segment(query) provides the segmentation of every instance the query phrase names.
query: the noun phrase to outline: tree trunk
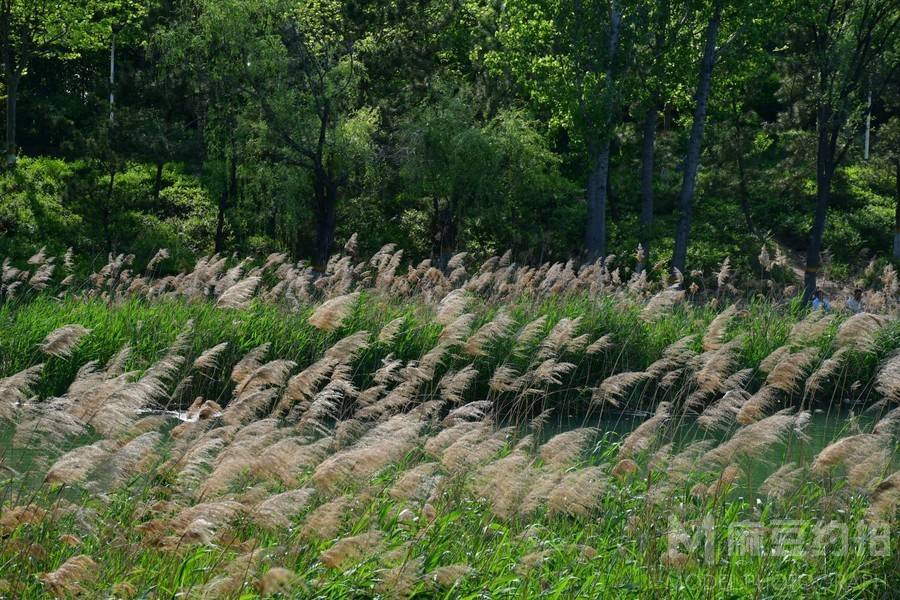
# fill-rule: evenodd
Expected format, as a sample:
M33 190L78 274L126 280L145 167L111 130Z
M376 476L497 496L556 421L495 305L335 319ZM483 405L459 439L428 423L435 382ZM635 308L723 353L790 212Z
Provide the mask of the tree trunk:
M896 186L895 195L895 227L893 251L893 259L900 262L900 159L895 164L895 182Z
M708 24L696 96L696 106L684 166L684 175L679 197L680 218L676 229L675 246L671 267L682 272L685 270L686 257L693 210L693 199L701 149L702 139L708 105L712 73L715 60L717 34L721 16L721 5L718 1L714 7L714 13Z
M218 254L224 251L224 235L225 211L227 207L228 193L227 185L222 188L218 204L216 226L214 252Z
M588 212L586 230L586 243L589 262L599 259L604 260L606 255L606 207L608 196L607 185L608 181L609 157L610 146L608 138L601 144L587 182L587 194Z
M646 111L643 130L641 157L641 197L640 238L639 243L643 259L638 263L636 271L641 272L650 262L650 239L654 208L653 176L655 149L655 140L658 117L656 102L652 102Z
M621 15L614 0L610 4L610 28L608 38L608 62L605 76L606 90L606 123L602 133L603 139L592 145L590 156L594 163L587 179L587 204L588 211L585 237L588 261L605 260L607 241L606 211L608 202L610 140L611 136L610 127L612 121L613 73L615 53L621 22Z
M334 242L336 222L336 209L338 188L337 183L320 168L316 170L314 181L314 188L316 203L315 211L316 223L316 239L313 259L314 267L324 272Z
M17 107L18 91L21 75L11 68L6 68L6 75L7 84L6 113L6 164L11 167L16 164L17 156L16 125L17 121Z
M822 107L818 112L816 194L816 208L807 246L803 301L807 303L811 302L817 286L817 278L821 263L821 258L820 254L830 198L832 181L835 168L833 148L830 139L829 125L830 121L830 112L828 107Z

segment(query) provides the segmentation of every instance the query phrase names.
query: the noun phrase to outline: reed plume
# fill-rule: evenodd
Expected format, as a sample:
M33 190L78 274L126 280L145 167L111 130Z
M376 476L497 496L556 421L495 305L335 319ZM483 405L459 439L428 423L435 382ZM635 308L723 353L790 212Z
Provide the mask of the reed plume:
M771 386L786 393L792 393L796 391L807 369L818 354L818 348L810 347L789 354L780 360L769 373L766 379L766 385Z
M333 331L341 327L344 322L351 313L356 302L360 295L359 291L346 294L328 300L318 307L308 319L308 323L317 329L325 331Z
M469 301L465 291L461 289L450 291L439 303L436 310L436 322L442 325L448 325L462 315Z
M703 462L724 465L734 462L738 457L752 457L757 455L765 449L784 440L794 426L799 415L792 414L793 409L786 409L739 429L730 439L705 453Z
M452 425L461 421L480 421L484 419L486 415L493 406L493 401L473 401L451 411L441 422L443 426Z
M773 406L778 403L780 396L780 389L773 386L765 385L751 396L747 397L741 404L736 416L736 422L744 426L761 420Z
M644 307L641 312L641 317L644 321L651 322L656 320L671 312L675 305L682 301L685 295L685 291L675 288L668 288L653 296Z
M291 520L305 509L314 494L313 488L300 488L302 489L291 490L274 495L259 503L250 511L249 516L252 521L261 527L269 529L284 529L290 526Z
M231 379L235 384L240 384L254 371L261 366L263 357L268 354L270 347L270 343L265 343L255 348L242 357L240 361L232 368Z
M60 565L56 570L41 575L40 580L52 595L58 598L87 594L84 586L95 583L100 576L100 567L89 555L81 554L70 558Z
M853 464L883 449L890 439L888 436L875 434L857 434L838 439L824 448L816 457L812 463L811 469L814 474L823 475L835 468L840 466Z
M84 480L88 473L94 469L103 461L109 458L118 446L115 442L108 440L100 440L92 444L75 448L60 457L49 469L45 478L48 483L57 484L74 484Z
M872 494L869 508L866 514L867 518L873 521L880 522L895 523L897 516L897 508L900 503L900 471L895 471L877 486Z
M613 346L613 338L612 334L605 334L586 347L585 352L588 355L592 355L599 354L609 349Z
M30 390L38 381L43 368L43 364L37 364L22 370L10 376L0 379L0 419L13 420L18 410L18 406L25 401Z
M413 415L397 415L378 425L367 433L352 447L330 456L316 467L311 477L317 488L332 492L353 482L368 478L384 467L399 460L417 444L423 423Z
M438 567L426 574L425 579L442 588L454 588L472 573L472 569L469 565L462 563L458 563Z
M465 353L474 356L487 356L486 346L508 335L510 329L515 323L513 319L504 311L500 309L493 319L481 327L467 339L463 345L462 350Z
M228 342L223 342L215 346L204 351L192 364L192 368L198 370L217 370L219 367L219 361L222 355L227 350L229 346Z
M850 350L848 347L841 347L830 357L822 362L820 366L808 377L804 385L804 398L809 398L813 397L821 390L824 383L843 367L843 364Z
M83 337L90 333L91 330L77 324L71 324L59 328L48 334L40 344L40 351L48 356L63 357L71 356L73 350L78 344Z
M473 384L478 373L473 364L468 364L457 372L450 371L439 381L438 385L442 398L451 404L461 404L465 393Z
M720 348L725 336L727 327L737 313L737 309L736 305L732 304L713 319L707 328L702 341L704 350L714 350Z
M308 540L323 540L332 539L338 535L345 517L354 504L348 496L339 496L321 505L309 513L304 520L300 533L300 538Z
M594 513L600 506L608 481L601 467L588 467L566 473L549 494L547 500L550 513L582 517L587 517Z
M652 446L661 427L670 420L671 412L671 403L667 402L661 402L658 406L654 415L644 421L627 436L620 446L618 455L619 459L627 458L631 458L647 450Z
M373 530L359 535L340 539L330 548L321 555L320 560L323 565L329 568L336 569L360 562L374 555L381 546L383 537L380 532Z
M740 413L743 406L751 397L748 393L742 390L738 390L732 389L724 394L721 398L707 407L697 419L698 425L707 430L715 430L724 431L730 428L732 424ZM753 420L758 420L761 416Z
M220 308L235 309L246 308L249 304L260 282L260 277L256 276L250 276L230 286L222 292L217 301L216 306Z
M517 335L515 342L515 348L514 352L519 355L523 354L527 347L534 343L542 334L547 321L546 315L541 315L524 326Z
M397 479L389 490L388 495L396 500L413 501L424 501L431 496L440 483L443 477L439 473L439 464L432 462L426 462L418 465L402 473Z
M608 377L603 381L599 387L594 390L592 398L592 402L599 404L607 403L618 408L621 404L621 401L632 387L646 379L647 375L645 372L623 372Z
M392 344L406 320L404 316L396 318L386 324L379 333L378 338L378 342L382 344L388 345Z
M785 498L794 492L803 481L805 473L805 468L792 462L783 465L765 479L759 489L760 493L771 498Z
M886 317L865 312L861 312L852 316L839 326L835 339L836 347L849 346L860 352L870 352L875 343L875 338L878 332L891 321Z
M883 363L878 372L875 379L875 386L877 391L887 400L893 402L900 402L900 352L896 352ZM0 389L2 389L2 383L0 383Z
M566 467L578 462L584 450L596 435L597 431L593 428L579 428L557 434L541 446L539 450L539 456L546 465L553 467Z

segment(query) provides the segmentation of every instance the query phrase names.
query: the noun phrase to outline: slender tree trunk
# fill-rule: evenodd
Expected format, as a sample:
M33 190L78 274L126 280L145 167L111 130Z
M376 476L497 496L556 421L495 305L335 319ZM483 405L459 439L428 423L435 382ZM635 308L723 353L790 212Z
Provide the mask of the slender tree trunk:
M637 265L637 271L641 272L650 261L650 240L654 209L653 175L654 171L655 141L658 117L657 103L652 101L646 112L644 122L641 152L641 204L640 227L640 247L643 258Z
M900 159L895 164L895 182L896 186L895 195L895 227L893 251L893 256L896 261L900 261Z
M617 144L615 138L611 139L609 157L607 161L606 177L607 203L610 217L614 223L620 219L620 207L617 201L618 199L614 194L614 188L612 184L612 156L617 152Z
M683 272L685 268L687 250L693 210L693 197L701 150L703 132L705 124L713 68L715 61L717 35L721 16L721 5L718 1L714 7L714 13L707 26L706 37L697 90L695 112L684 165L684 175L679 197L680 218L676 230L672 267Z
M336 209L338 189L337 183L320 168L316 170L314 185L316 204L315 214L316 218L316 239L313 259L315 267L321 271L325 269L334 240L336 223Z
M588 212L585 237L588 260L606 260L607 232L606 213L608 201L608 185L610 145L612 116L613 80L614 59L621 22L621 14L614 0L610 2L610 29L608 39L608 62L605 76L606 90L606 121L602 133L602 139L593 144L590 154L593 164L587 180L587 198Z
M218 204L216 226L214 252L218 254L224 251L225 234L224 230L225 220L225 213L228 202L228 191L227 185L222 188Z
M606 207L608 196L607 185L608 177L610 145L608 139L601 143L599 150L595 154L596 158L587 182L587 193L588 213L586 229L586 243L589 260L605 259L606 253Z
M830 141L830 112L829 107L823 107L818 110L816 194L816 208L807 246L803 301L807 303L811 301L817 286L817 278L821 265L821 254L822 240L826 222L831 193L831 186L835 168L833 147Z
M6 68L6 75L7 87L6 92L7 96L6 101L6 164L11 167L16 164L17 156L17 142L16 138L17 118L17 108L18 92L21 75L11 68Z
M457 247L457 230L455 217L457 204L452 197L448 201L446 207L440 211L438 223L439 225L439 236L440 240L439 244L438 265L441 270L446 269L451 257L455 252Z

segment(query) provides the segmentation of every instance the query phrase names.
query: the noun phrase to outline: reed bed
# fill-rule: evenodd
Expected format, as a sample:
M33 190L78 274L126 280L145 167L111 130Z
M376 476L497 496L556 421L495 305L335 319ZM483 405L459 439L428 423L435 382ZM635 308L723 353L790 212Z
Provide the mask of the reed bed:
M794 305L725 293L733 272L717 274L715 294L671 288L604 263L518 267L505 255L474 267L458 255L442 270L427 264L405 268L401 253L388 246L369 260L357 260L351 244L321 275L278 254L258 263L206 256L189 272L158 277L159 257L137 276L128 257L114 257L96 273L81 279L43 254L21 269L4 262L0 344L0 596L16 598L489 597L888 597L900 582L897 541L900 329L887 275L878 313L811 315ZM807 531L823 520L873 534L845 550L807 544L800 553L738 552L728 532L752 522L769 531L790 522ZM708 524L714 533L698 545L694 532Z

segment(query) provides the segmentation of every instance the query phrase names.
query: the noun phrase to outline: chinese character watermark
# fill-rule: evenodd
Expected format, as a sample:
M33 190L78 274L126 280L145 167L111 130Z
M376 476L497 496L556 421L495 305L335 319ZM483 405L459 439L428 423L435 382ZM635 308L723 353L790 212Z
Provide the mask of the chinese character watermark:
M891 554L891 529L888 524L862 521L851 523L836 520L809 522L794 520L776 520L766 523L755 521L740 521L729 524L726 528L718 527L712 515L707 515L701 520L685 524L674 516L670 517L667 538L669 552L682 553L699 558L702 550L702 559L708 564L714 563L717 542L723 542L729 556L742 557L756 557L769 556L785 558L806 558L855 554L859 556L886 557Z

